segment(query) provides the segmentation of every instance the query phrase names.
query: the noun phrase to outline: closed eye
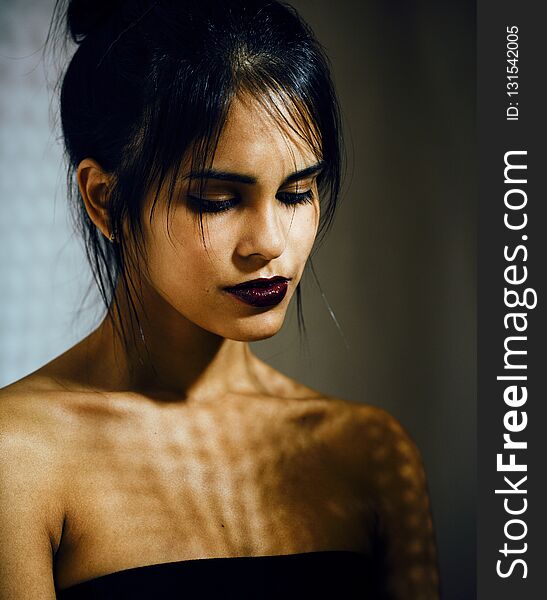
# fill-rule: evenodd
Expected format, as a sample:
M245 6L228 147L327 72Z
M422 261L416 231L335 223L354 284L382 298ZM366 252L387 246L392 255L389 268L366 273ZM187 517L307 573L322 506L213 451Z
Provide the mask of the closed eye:
M310 203L313 201L313 189L309 189L304 192L278 192L276 198L285 204L285 205L290 206L301 204Z
M190 208L196 212L209 213L219 213L227 211L237 205L241 200L237 197L221 200L212 200L202 197L192 195L188 195L187 198ZM312 188L303 192L278 192L276 198L286 206L289 207L312 202L314 196Z
M240 201L239 198L234 198L223 200L215 200L215 201L200 197L188 195L187 198L191 208L196 212L215 213L223 212L235 206Z

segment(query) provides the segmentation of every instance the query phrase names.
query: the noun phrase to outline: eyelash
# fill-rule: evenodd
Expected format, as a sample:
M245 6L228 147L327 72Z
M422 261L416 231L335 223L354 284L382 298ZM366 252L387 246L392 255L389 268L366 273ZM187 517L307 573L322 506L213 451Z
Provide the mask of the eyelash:
M195 196L189 195L187 197L192 209L198 211L215 214L227 211L239 203L239 199L234 199L218 201L213 201ZM313 202L313 190L311 189L305 192L299 193L279 192L276 197L287 207L295 206Z

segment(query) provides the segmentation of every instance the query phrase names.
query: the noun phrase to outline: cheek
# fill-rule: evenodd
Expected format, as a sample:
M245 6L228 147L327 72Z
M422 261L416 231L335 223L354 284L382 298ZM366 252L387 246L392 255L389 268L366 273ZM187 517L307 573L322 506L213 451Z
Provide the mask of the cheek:
M176 290L177 294L183 294L190 288L195 291L200 287L205 293L222 271L222 267L229 259L232 242L229 229L203 219L203 234L198 219L181 211L178 215L170 220L169 235L164 227L159 227L152 230L149 257L149 269L153 283L167 290Z
M296 211L290 230L287 246L287 258L301 275L303 272L315 241L319 221L316 209L312 206L305 206Z
M291 247L294 248L295 253L301 260L304 264L312 249L317 233L319 222L319 212L318 207L315 203L314 205L302 207L296 211L292 224L290 234L290 239Z

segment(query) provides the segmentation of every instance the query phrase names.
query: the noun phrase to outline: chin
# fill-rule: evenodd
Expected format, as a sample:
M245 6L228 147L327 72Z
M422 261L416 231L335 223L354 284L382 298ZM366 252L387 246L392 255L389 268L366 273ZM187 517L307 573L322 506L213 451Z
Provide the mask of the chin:
M281 328L283 324L285 316L285 311L274 311L266 312L242 319L238 319L231 327L224 327L222 332L218 332L224 337L238 341L250 342L263 340L271 337L277 333Z

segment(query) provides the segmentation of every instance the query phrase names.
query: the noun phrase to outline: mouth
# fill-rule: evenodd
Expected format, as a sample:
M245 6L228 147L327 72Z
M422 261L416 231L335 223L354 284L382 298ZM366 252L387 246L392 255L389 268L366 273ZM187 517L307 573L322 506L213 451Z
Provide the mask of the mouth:
M267 307L279 304L285 296L287 291L290 278L276 276L271 278L260 278L238 284L237 286L223 288L229 293L236 297L239 300L249 305L257 307Z

